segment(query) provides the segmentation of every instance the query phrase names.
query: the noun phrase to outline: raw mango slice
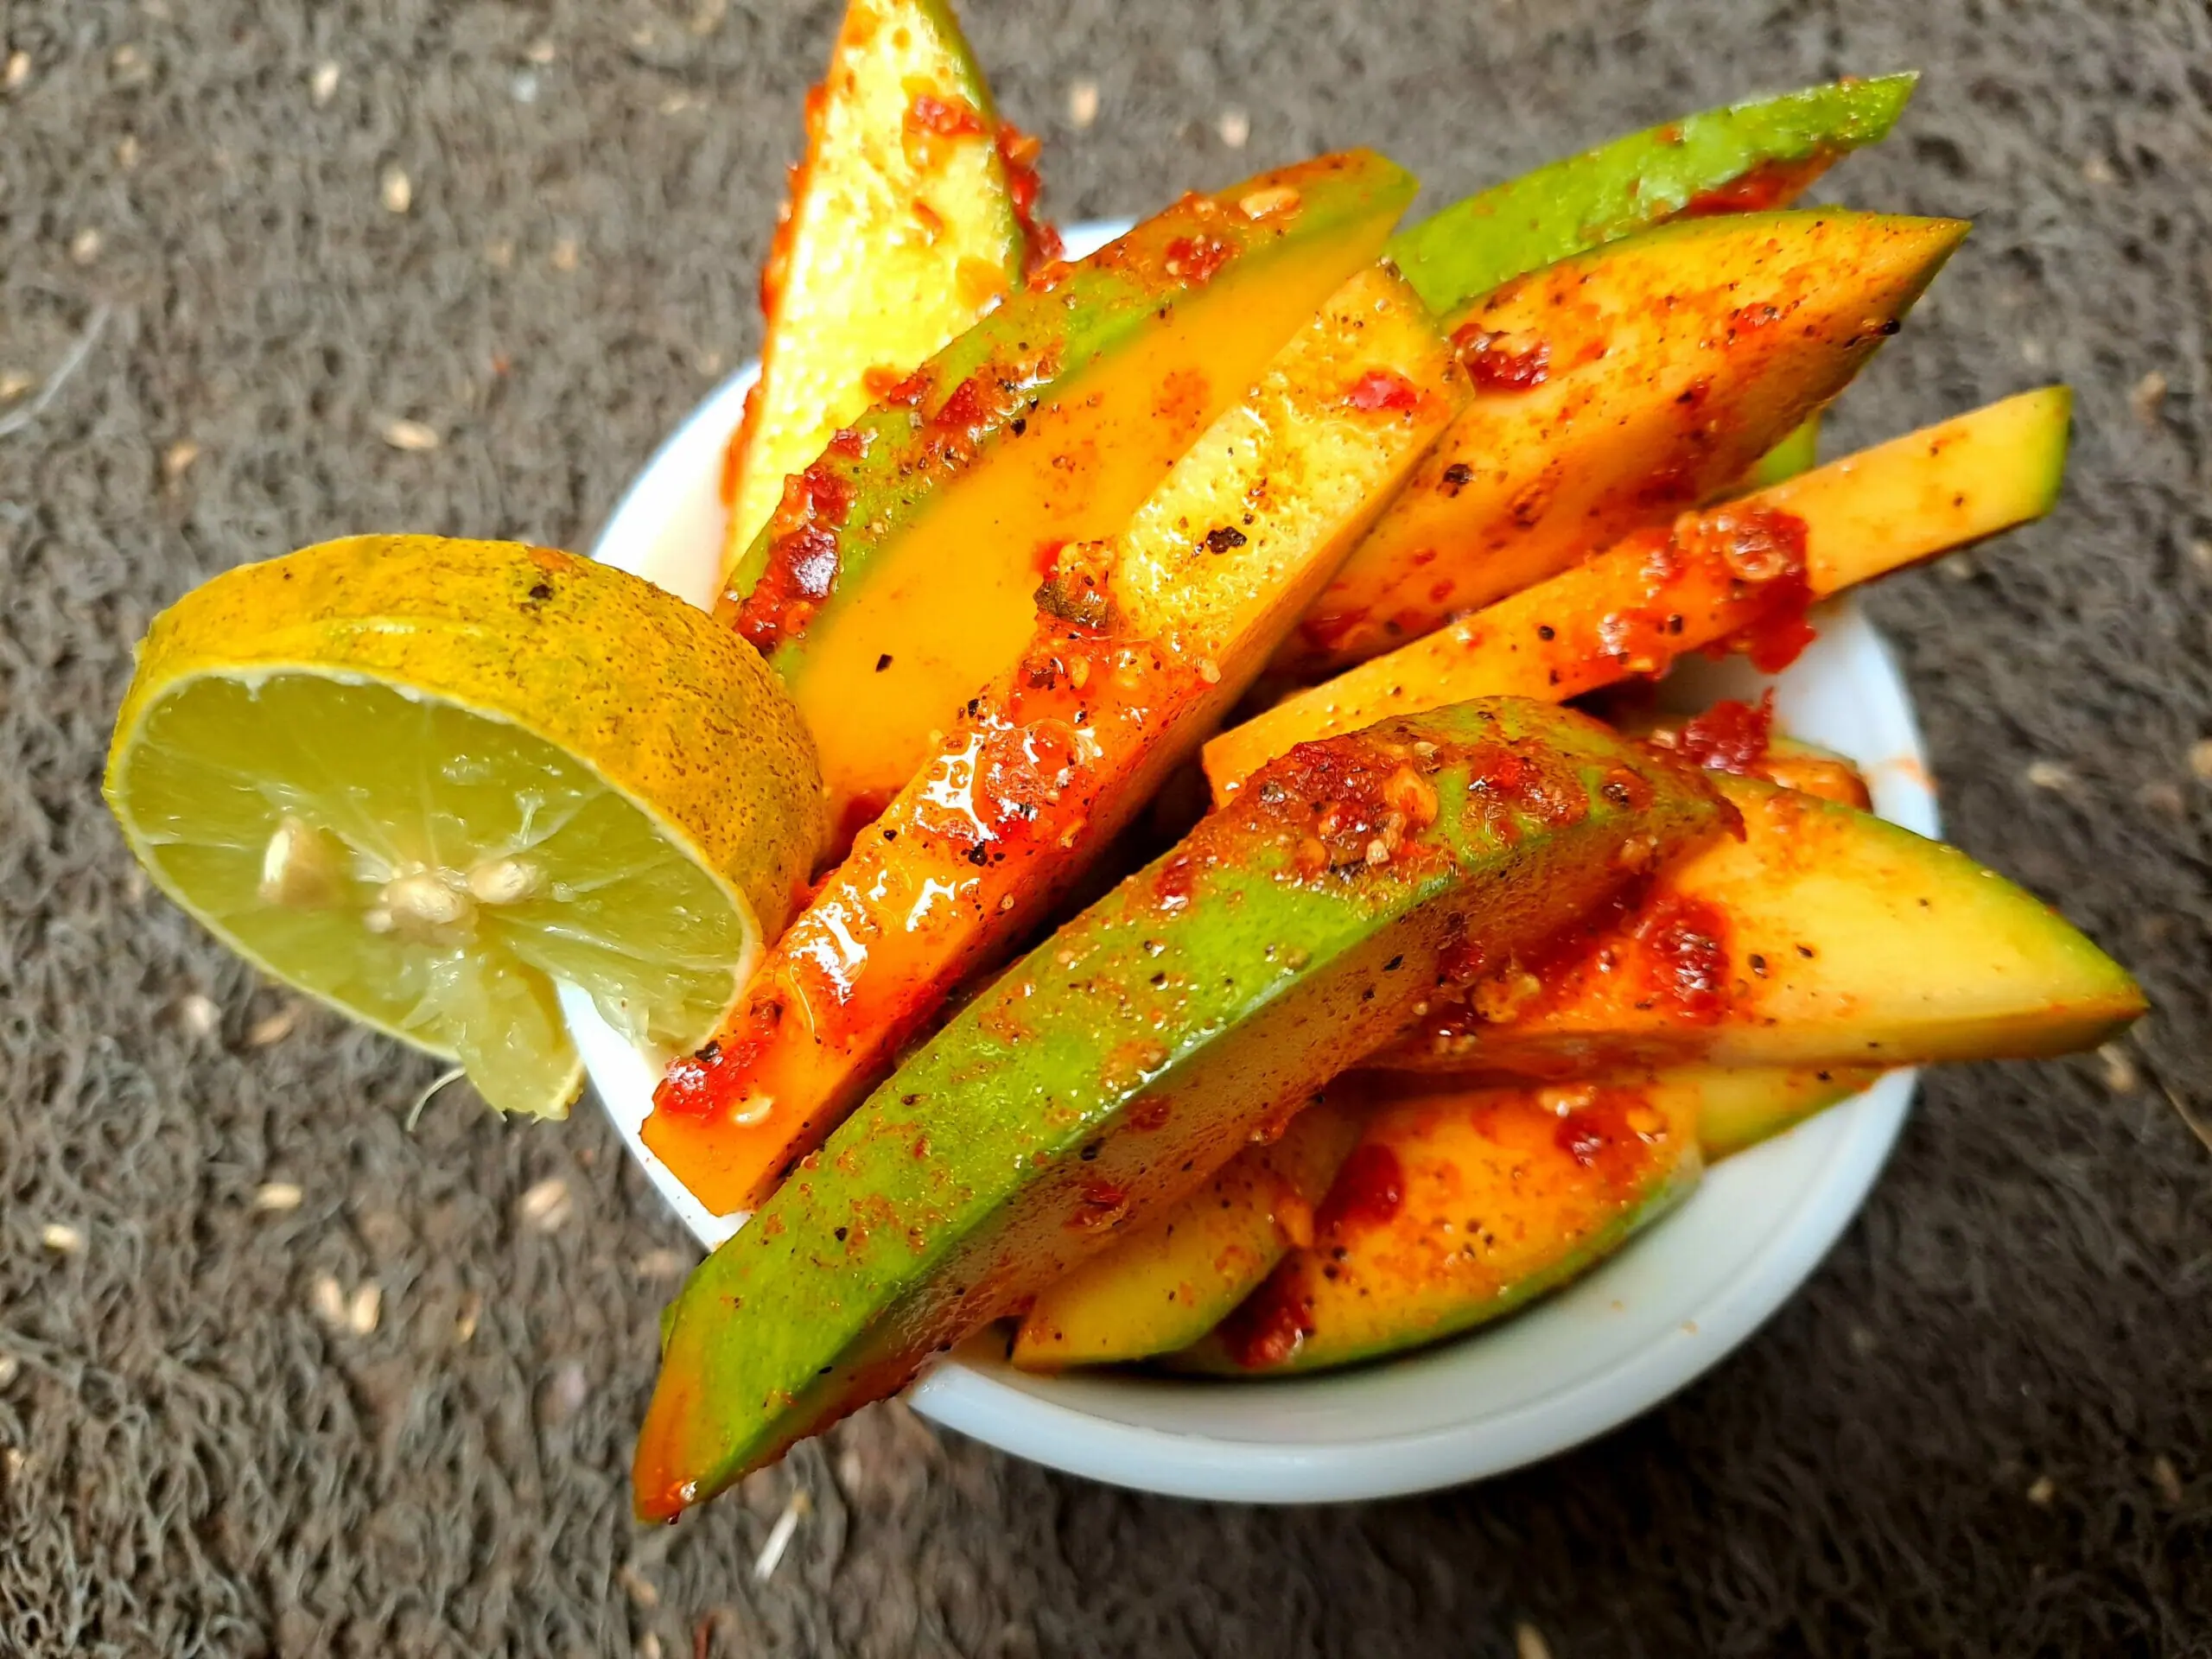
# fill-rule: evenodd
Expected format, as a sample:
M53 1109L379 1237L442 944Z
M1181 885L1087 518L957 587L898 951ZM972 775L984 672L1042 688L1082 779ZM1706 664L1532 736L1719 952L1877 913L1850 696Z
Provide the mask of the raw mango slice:
M1383 652L1554 573L1630 531L1656 524L1734 485L1758 458L1842 389L1900 321L1967 232L1961 221L1823 210L1736 215L1674 224L1522 276L1446 320L1476 383L1478 397L1351 556L1280 655L1279 669L1304 677Z
M1886 137L1913 92L1918 75L1904 73L1864 79L1848 79L1687 116L1557 162L1461 200L1393 237L1387 252L1433 309L1446 314L1517 276L1679 216L1785 207L1843 154Z
M1320 1279L1353 1273L1355 1294L1374 1243L1362 1246L1381 1204L1422 1201L1421 1174L1409 1180L1401 1141L1418 1141L1424 1157L1452 1133L1450 1095L1372 1073L1354 1073L1333 1082L1319 1103L1301 1113L1281 1143L1242 1153L1210 1183L1144 1230L1090 1260L1042 1293L1018 1332L1012 1356L1015 1364L1039 1370L1153 1357L1198 1344L1198 1354L1178 1363L1272 1368L1297 1357L1314 1365L1338 1363L1325 1343L1311 1356L1286 1351L1302 1340L1317 1249ZM1468 1089L1459 1097L1474 1124L1493 1128L1492 1109L1523 1109L1530 1099L1554 1121L1554 1138L1538 1162L1555 1158L1558 1124L1572 1118L1586 1156L1594 1147L1587 1135L1604 1116L1590 1108L1634 1100L1693 1128L1706 1161L1744 1149L1866 1088L1880 1074L1877 1068L1702 1068L1543 1090ZM1538 1176L1484 1192L1479 1205L1491 1239L1549 1230L1557 1257L1546 1259L1540 1236L1519 1256L1526 1274L1500 1288L1497 1276L1460 1267L1470 1303L1499 1294L1511 1306L1592 1261L1651 1212L1636 1205L1593 1244L1586 1211L1563 1215ZM1211 1343L1200 1342L1294 1252L1306 1258ZM1427 1305L1376 1312L1370 1325L1402 1314L1412 1341L1426 1340L1443 1316ZM1656 1164L1662 1199L1695 1173L1677 1145ZM1355 1144L1371 1148L1347 1169ZM1339 1249L1359 1265L1338 1266Z
M1119 537L1065 550L1039 594L1044 606L1025 652L964 705L932 756L871 825L770 954L738 1007L706 1049L673 1068L644 1130L646 1142L705 1204L720 1213L749 1209L874 1086L965 978L1002 960L1214 727L1407 470L1465 400L1465 382L1421 304L1396 277L1375 266L1352 278L1183 456Z
M907 782L965 701L1019 657L1033 626L1033 594L1059 546L1115 535L1173 463L1346 279L1370 263L1415 188L1411 176L1379 156L1357 150L1280 168L1213 195L1190 195L1083 261L1048 268L843 428L800 476L747 557L761 573L747 592L728 594L719 613L772 658L804 714L820 749L833 818L849 836Z
M1713 775L1743 820L1744 836L1718 838L1662 869L1646 893L1618 915L1589 919L1479 991L1463 1011L1433 1015L1417 1035L1376 1058L1379 1065L1497 1077L1566 1077L1695 1062L1736 1066L1895 1065L2060 1054L2097 1046L2145 1011L2142 992L2128 975L2055 911L1957 850L1857 810L1745 778Z
M1313 1243L1317 1211L1361 1132L1362 1113L1332 1091L1300 1112L1279 1141L1241 1152L1198 1191L1042 1291L1019 1327L1010 1357L1015 1365L1035 1370L1137 1360L1179 1350L1198 1339L1233 1310L1292 1249Z
M1497 1319L1586 1270L1692 1191L1701 1170L1694 1083L1661 1079L1644 1085L1415 1090L1373 1115L1325 1203L1331 1219L1309 1248L1294 1252L1211 1335L1173 1362L1179 1369L1238 1375L1277 1375L1329 1369L1420 1346Z
M1443 985L1538 938L1615 892L1642 861L1719 827L1721 809L1700 777L1568 712L1503 701L1440 712L1301 752L1007 970L906 1062L688 1282L679 1301L633 1472L640 1516L665 1519L849 1411L902 1387L932 1355L1021 1305L1081 1261L1203 1184L1269 1118L1414 1020Z
M1516 695L1567 700L1632 677L1656 677L1680 654L1732 640L1763 668L1780 668L1810 636L1803 607L1871 578L2040 517L2054 504L2063 473L2071 400L2065 387L2028 392L1827 465L1742 499L1681 517L1666 531L1643 533L1439 632L1292 696L1206 745L1205 770L1218 798L1262 760L1295 744L1390 716L1479 696Z
M807 101L807 142L761 277L766 326L759 379L728 455L730 512L724 578L739 593L749 591L766 556L745 557L784 494L787 476L801 473L833 435L876 401L871 383L901 379L1021 283L1029 248L988 87L950 8L939 0L851 0L825 75Z

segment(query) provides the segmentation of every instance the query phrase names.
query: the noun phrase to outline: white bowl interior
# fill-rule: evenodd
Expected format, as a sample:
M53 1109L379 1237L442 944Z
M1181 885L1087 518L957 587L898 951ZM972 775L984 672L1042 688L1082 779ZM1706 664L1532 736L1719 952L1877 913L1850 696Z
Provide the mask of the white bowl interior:
M1902 1072L1786 1135L1715 1166L1683 1205L1592 1274L1501 1325L1382 1364L1309 1378L1247 1382L1174 1379L1116 1371L1042 1377L1014 1370L981 1338L940 1364L911 1390L913 1405L938 1421L1017 1455L1103 1481L1185 1497L1265 1503L1372 1498L1463 1483L1541 1459L1617 1426L1681 1388L1745 1338L1804 1281L1857 1211L1893 1142L1912 1096L1912 1074ZM1905 687L1884 643L1853 603L1823 607L1818 640L1790 670L1770 682L1738 663L1688 664L1666 683L1667 699L1687 707L1774 685L1780 724L1860 763L1881 815L1926 836L1939 831L1931 779ZM721 455L755 371L748 365L687 416L637 477L594 545L594 556L644 575L697 604L711 601L726 512L717 494ZM639 1140L655 1077L650 1065L612 1033L580 994L563 989L563 1003L595 1088L632 1154L702 1244L712 1249L733 1230L699 1205ZM1124 229L1127 223L1078 226L1067 238L1077 257Z

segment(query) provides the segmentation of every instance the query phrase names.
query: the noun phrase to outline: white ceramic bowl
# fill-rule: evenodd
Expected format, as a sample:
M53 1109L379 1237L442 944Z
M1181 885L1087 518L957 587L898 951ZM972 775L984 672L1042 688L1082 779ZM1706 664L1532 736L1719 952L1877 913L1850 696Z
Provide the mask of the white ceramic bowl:
M1775 1140L1715 1166L1688 1202L1593 1273L1499 1325L1395 1360L1330 1376L1245 1383L1119 1374L1028 1376L973 1344L941 1363L911 1391L913 1406L941 1423L1021 1457L1102 1481L1199 1499L1285 1503L1375 1498L1465 1483L1540 1459L1616 1427L1688 1383L1751 1333L1808 1275L1863 1203L1902 1124L1914 1087L1905 1072ZM1827 608L1817 643L1774 683L1782 724L1860 762L1881 815L1928 836L1938 832L1936 804L1909 697L1887 648L1853 605ZM747 367L690 413L638 476L594 544L594 556L643 574L697 603L711 599L725 514L716 493L721 455L754 371ZM594 1084L628 1147L703 1246L718 1244L730 1229L698 1205L639 1140L655 1075L571 992L563 1000ZM1687 708L1764 683L1739 666L1697 664L1669 683ZM1078 256L1125 226L1080 226L1067 238Z

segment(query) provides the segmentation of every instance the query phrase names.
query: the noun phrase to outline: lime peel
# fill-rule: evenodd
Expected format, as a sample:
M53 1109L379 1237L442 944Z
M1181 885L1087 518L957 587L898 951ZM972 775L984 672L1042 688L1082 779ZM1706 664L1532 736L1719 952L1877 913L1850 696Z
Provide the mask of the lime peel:
M702 613L622 571L544 548L416 537L367 537L334 542L216 577L156 619L118 722L105 791L132 849L164 891L249 960L342 1011L465 1067L479 1092L500 1109L558 1116L577 1093L582 1072L557 1007L554 981L575 982L617 1030L662 1054L682 1051L710 1032L789 909L824 841L825 811L814 750L794 706L760 658Z

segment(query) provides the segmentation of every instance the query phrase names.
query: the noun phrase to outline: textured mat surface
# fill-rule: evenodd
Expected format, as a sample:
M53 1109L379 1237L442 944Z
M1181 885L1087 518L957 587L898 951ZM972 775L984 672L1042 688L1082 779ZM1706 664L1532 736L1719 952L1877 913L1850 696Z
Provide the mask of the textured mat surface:
M1062 217L1124 212L1328 144L1377 143L1423 173L1435 200L1613 132L1758 88L1918 64L1928 77L1898 137L1834 175L1830 198L1976 218L1974 238L1833 423L1850 445L2056 377L2080 390L2073 482L2047 524L1883 589L1962 844L2054 898L2146 978L2158 1011L2122 1054L1937 1077L1864 1217L1804 1294L1717 1373L1638 1423L1555 1463L1480 1488L1376 1506L1282 1513L1154 1501L1043 1474L881 1408L671 1531L630 1522L623 1471L651 1377L655 1313L690 1253L592 1111L566 1127L499 1128L453 1095L402 1126L431 1068L264 988L134 880L95 793L105 728L155 609L216 569L351 530L406 527L582 544L666 426L756 342L751 282L832 10L743 0L255 5L238 0L0 0L0 1654L1508 1654L2202 1651L2212 1649L2212 1168L2163 1091L2212 1111L2212 508L2206 330L2212 299L2212 24L2197 0L1651 0L972 3L972 28L1008 111L1047 135L1051 207ZM794 1491L811 1503L765 1583L750 1565ZM1073 125L1070 85L1097 86L1096 124ZM264 1183L296 1184L297 1209L257 1210Z

